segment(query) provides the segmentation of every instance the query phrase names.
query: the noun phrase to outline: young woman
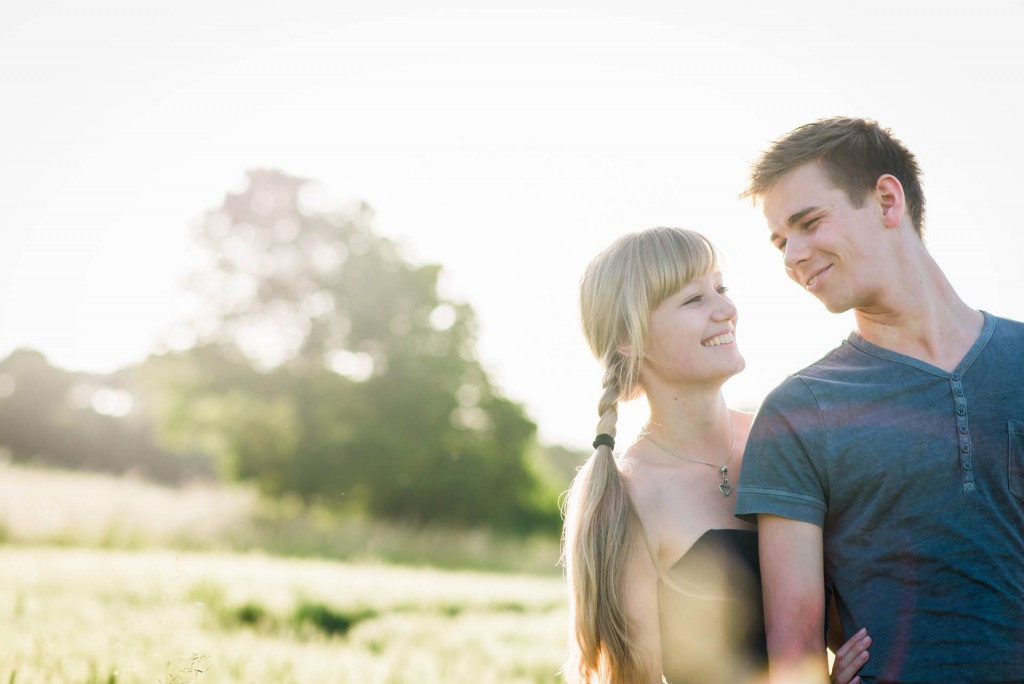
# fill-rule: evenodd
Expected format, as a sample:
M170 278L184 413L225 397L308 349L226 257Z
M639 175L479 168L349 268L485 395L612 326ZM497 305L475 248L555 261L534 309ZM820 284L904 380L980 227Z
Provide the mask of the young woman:
M727 408L720 388L746 365L735 344L737 310L727 296L712 245L700 234L679 229L657 228L621 237L592 261L581 281L581 317L588 344L605 369L594 452L573 481L565 503L563 558L570 592L572 629L569 658L562 671L569 682L634 684L667 680L672 684L741 684L765 677L767 661L760 584L756 528L734 517L733 488L741 472L743 451L753 416ZM618 402L645 394L650 407L650 420L637 438L617 459L613 455ZM862 630L837 651L833 682L858 684L857 671L866 659L870 640Z

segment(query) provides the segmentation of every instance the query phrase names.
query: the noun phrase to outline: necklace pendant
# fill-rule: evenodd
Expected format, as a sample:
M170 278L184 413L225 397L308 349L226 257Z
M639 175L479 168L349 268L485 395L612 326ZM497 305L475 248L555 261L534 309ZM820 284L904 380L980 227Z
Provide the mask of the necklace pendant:
M656 447L671 456L680 460L703 465L718 469L722 480L718 487L722 495L726 497L730 496L733 490L728 478L728 469L727 465L731 458L735 444L735 430L732 421L732 417L730 412L729 417L730 433L731 431L732 439L724 464L720 465L687 457L676 453L653 438L650 433L649 427L650 423L641 430L637 440L647 439Z

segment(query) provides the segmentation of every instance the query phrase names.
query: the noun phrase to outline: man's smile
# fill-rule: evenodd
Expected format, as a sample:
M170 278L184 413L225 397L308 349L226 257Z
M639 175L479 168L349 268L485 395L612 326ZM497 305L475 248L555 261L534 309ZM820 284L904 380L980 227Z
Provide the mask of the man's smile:
M808 291L813 291L821 276L831 269L832 265L831 264L814 273L805 283L804 286Z

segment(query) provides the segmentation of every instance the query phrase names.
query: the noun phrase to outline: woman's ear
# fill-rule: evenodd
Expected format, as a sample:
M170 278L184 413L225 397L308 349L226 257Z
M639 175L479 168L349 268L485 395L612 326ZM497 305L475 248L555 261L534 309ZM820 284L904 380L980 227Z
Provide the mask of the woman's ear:
M889 228L894 228L900 225L906 212L905 194L901 183L896 177L890 174L883 174L877 180L875 190L875 197L881 208L884 225Z

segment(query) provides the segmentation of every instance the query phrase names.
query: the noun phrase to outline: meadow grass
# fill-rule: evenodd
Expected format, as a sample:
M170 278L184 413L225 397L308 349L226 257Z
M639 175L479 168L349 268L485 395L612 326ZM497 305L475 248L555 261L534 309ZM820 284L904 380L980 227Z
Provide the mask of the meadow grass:
M169 548L199 550L261 551L273 555L424 565L435 567L558 575L558 540L549 536L509 537L484 529L455 529L417 526L352 516L340 516L320 507L304 507L294 501L265 499L246 486L197 483L179 488L166 487L132 477L27 467L0 461L0 543L132 549Z
M324 511L264 500L247 488L198 485L175 490L131 478L47 470L0 464L0 684L126 684L326 683L395 684L556 682L567 633L566 597L557 566L557 540L504 538L485 532L419 528L359 519L342 519Z
M321 682L398 683L482 682L486 683L553 682L565 649L566 621L564 590L559 578L276 558L254 554L33 547L0 547L0 681L33 684L114 682L205 683Z

